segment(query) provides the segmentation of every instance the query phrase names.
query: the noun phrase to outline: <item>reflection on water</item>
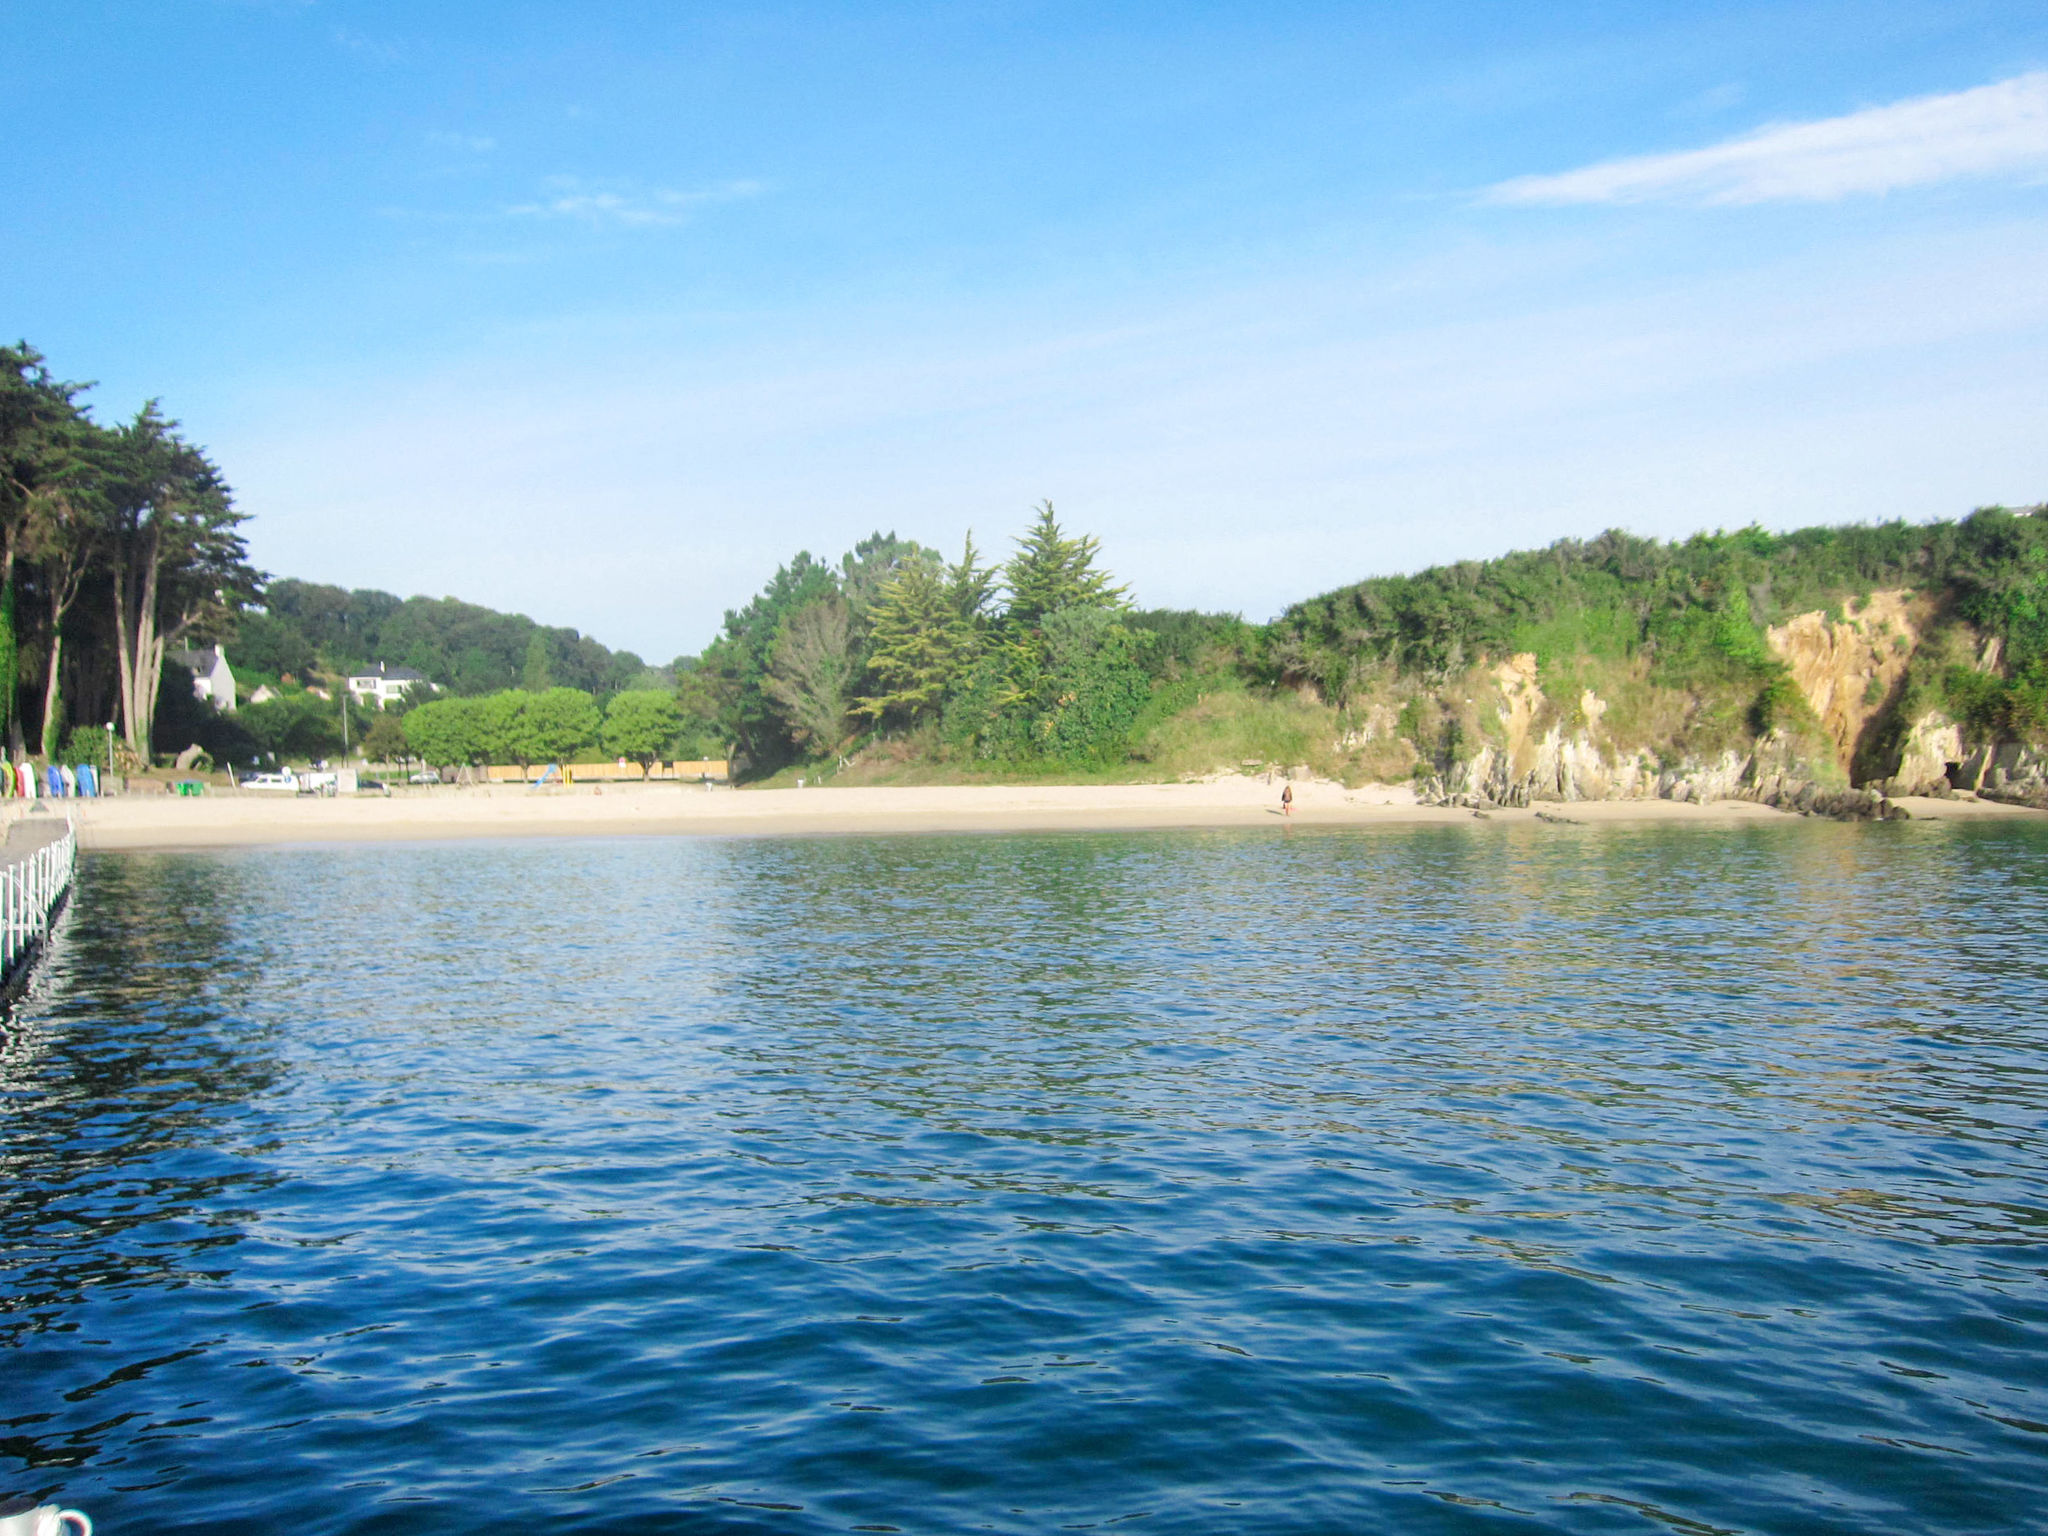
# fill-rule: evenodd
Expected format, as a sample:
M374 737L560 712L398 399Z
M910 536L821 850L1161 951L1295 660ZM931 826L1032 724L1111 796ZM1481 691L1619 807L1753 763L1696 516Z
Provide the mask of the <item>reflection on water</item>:
M239 1015L247 956L239 953L221 906L234 889L217 868L194 864L166 871L102 861L93 867L80 902L121 908L129 921L69 925L55 963L66 987L77 974L94 975L96 998L123 1021L117 1031L77 1030L54 1021L45 997L31 997L0 1039L0 1091L7 1109L6 1136L0 1143L0 1246L8 1255L7 1309L0 1316L0 1345L17 1348L93 1287L180 1282L193 1272L213 1272L208 1253L234 1243L238 1206L275 1181L250 1140L250 1104L275 1088L274 1027Z
M2025 1525L2048 1451L2045 1262L2048 837L2032 827L1803 826L1708 832L1547 828L786 841L642 841L92 858L47 981L0 1036L0 1491L60 1494L114 1530L483 1531L515 1521L567 1530L1039 1530L1141 1519L1148 1530L1984 1531Z

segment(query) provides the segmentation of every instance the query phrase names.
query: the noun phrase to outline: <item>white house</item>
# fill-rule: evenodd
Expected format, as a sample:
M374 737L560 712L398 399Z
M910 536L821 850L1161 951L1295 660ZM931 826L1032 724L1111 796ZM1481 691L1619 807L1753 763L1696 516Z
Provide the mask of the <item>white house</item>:
M185 668L193 675L194 696L220 712L234 712L237 706L234 678L221 647L214 647L175 650L167 653L167 659Z
M390 666L379 661L374 670L350 675L346 680L347 687L364 704L374 703L380 709L404 696L410 688L423 684L435 693L441 690L418 671L404 666Z

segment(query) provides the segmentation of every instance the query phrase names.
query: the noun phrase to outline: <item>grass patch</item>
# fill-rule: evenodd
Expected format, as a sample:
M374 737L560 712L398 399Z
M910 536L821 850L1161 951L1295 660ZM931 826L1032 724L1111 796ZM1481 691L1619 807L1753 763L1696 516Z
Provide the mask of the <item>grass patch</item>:
M1155 778L1174 780L1200 777L1215 772L1305 765L1318 774L1332 779L1349 780L1357 770L1350 757L1339 748L1340 718L1337 710L1291 689L1250 686L1235 678L1204 678L1184 707L1151 722L1134 740L1134 754L1153 769Z

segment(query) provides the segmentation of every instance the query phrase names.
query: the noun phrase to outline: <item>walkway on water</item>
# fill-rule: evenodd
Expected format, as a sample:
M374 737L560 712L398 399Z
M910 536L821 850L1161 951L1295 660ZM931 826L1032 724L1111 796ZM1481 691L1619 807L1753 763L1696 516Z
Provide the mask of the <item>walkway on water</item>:
M0 844L0 868L7 868L23 862L38 849L59 842L72 830L70 820L62 816L31 813L8 824L4 844Z
M0 989L10 988L24 977L44 945L54 919L70 893L76 861L76 835L68 816L30 813L19 817L8 825L4 844L0 844Z

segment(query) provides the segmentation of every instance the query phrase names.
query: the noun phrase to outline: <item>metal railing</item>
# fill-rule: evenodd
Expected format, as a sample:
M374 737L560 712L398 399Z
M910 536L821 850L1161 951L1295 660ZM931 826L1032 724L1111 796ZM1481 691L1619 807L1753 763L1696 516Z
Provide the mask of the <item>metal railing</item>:
M68 823L62 835L0 869L0 978L11 979L19 966L36 952L48 935L56 911L71 887L76 868L77 842L75 827Z

